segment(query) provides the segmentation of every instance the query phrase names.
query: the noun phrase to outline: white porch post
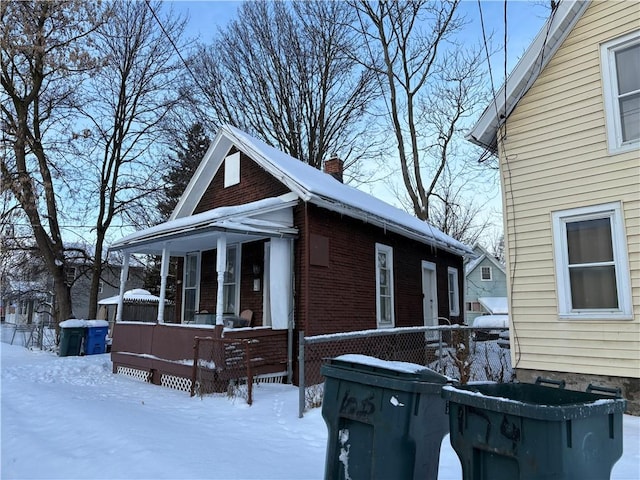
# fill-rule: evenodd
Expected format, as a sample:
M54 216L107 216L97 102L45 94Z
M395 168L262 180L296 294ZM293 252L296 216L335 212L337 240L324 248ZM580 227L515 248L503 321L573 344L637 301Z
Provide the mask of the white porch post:
M270 297L272 329L277 330L281 329L283 330L288 329L291 305L292 278L291 240L287 238L273 238L271 241L270 254Z
M216 253L217 259L216 263L217 281L216 325L223 325L223 311L224 305L223 300L224 276L226 269L226 237L223 233L217 240L217 249Z
M159 301L158 306L157 323L164 323L165 302L166 292L166 288L169 265L170 253L168 248L166 244L165 244L162 251L161 272L160 271L161 279Z
M126 283L128 277L129 259L129 252L123 252L124 256L121 270L120 279L120 284L119 297L117 307L116 318L116 322L122 321L124 295L125 291Z

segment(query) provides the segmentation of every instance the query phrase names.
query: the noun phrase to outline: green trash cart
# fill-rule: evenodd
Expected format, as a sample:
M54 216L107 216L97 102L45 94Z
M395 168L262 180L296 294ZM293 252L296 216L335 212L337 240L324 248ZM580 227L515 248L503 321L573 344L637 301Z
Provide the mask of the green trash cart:
M444 386L441 397L449 402L450 441L461 462L464 480L609 480L612 467L622 454L622 418L626 403L623 399L595 393L566 390L539 384L511 383L507 384L477 384L461 386ZM591 390L610 391L591 386Z
M444 376L418 365L402 362L388 362L361 355L345 355L334 359L322 367L321 372L326 377L322 409L322 414L328 429L328 441L325 469L325 479L380 480L395 479L437 479L441 443L448 430L448 420L445 401L441 397L441 388L451 380Z
M86 328L85 320L73 319L69 319L60 323L60 342L58 354L60 356L76 356L84 354L84 348Z

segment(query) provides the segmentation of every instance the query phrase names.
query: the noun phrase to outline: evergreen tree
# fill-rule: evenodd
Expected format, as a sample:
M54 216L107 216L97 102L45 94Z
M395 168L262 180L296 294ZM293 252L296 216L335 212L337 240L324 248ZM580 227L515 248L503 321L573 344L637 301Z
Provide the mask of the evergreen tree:
M210 140L203 127L200 123L196 123L187 131L185 144L176 146L176 157L170 157L171 166L169 170L163 177L165 184L159 201L157 206L163 220L166 220L172 213L179 199L204 156L210 144Z

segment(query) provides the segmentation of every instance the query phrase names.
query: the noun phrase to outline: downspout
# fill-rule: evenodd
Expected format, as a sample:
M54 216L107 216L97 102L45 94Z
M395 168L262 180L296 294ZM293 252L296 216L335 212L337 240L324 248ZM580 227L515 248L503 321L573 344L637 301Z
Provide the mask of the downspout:
M293 341L295 317L295 253L294 240L290 239L291 265L292 267L290 272L291 278L291 287L292 291L290 297L288 328L287 355L287 380L288 384L293 384Z
M116 319L116 323L122 321L123 308L125 287L128 276L129 260L129 253L125 251L124 254L123 263L120 276L120 282L119 297L117 306Z

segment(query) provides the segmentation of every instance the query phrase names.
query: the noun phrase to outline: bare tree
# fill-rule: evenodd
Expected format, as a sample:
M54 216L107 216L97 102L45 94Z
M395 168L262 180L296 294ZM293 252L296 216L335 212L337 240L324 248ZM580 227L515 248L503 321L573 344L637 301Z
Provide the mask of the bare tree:
M88 214L95 219L95 249L93 253L89 308L89 318L96 318L98 289L104 264L104 244L107 233L114 221L126 221L131 212L138 210L142 201L160 187L162 164L167 155L156 150L163 137L163 121L179 100L175 87L182 66L176 63L174 47L168 39L178 41L184 28L184 20L170 14L161 19L157 15L159 3L119 1L112 4L112 18L97 30L93 49L105 61L93 74L86 92L87 102L82 112L88 123L82 142L89 172L95 179L94 188L89 192L93 201Z
M3 150L0 160L1 188L8 190L27 219L34 236L40 255L53 279L57 321L69 318L72 311L70 292L65 276L65 253L59 219L59 198L55 181L64 181L64 169L60 153L54 142L60 139L58 135L66 126L66 112L78 85L77 71L86 67L90 60L85 41L88 34L99 24L95 5L91 2L68 0L47 2L31 1L5 1L0 4L1 42L2 53L0 82L2 86L2 138Z
M438 198L444 204L439 213L452 213L452 203L448 203L442 177L448 163L456 161L457 153L455 145L462 132L465 120L472 114L482 95L480 49L462 48L455 44L455 35L464 27L464 21L456 14L460 0L440 1L408 1L404 2L386 1L370 2L364 0L353 3L359 13L360 27L369 54L369 67L376 73L385 95L385 108L396 146L404 185L410 200L413 212L421 219L428 220L432 213L432 202Z
M239 9L238 18L221 31L216 41L211 46L202 46L192 60L192 67L204 92L204 99L194 98L200 106L205 105L212 111L216 124L229 123L258 136L268 143L317 168L321 168L323 160L333 153L338 153L345 162L345 169L352 168L367 150L365 112L376 95L373 72L359 65L354 56L358 41L357 33L350 27L355 11L343 2L245 2Z

